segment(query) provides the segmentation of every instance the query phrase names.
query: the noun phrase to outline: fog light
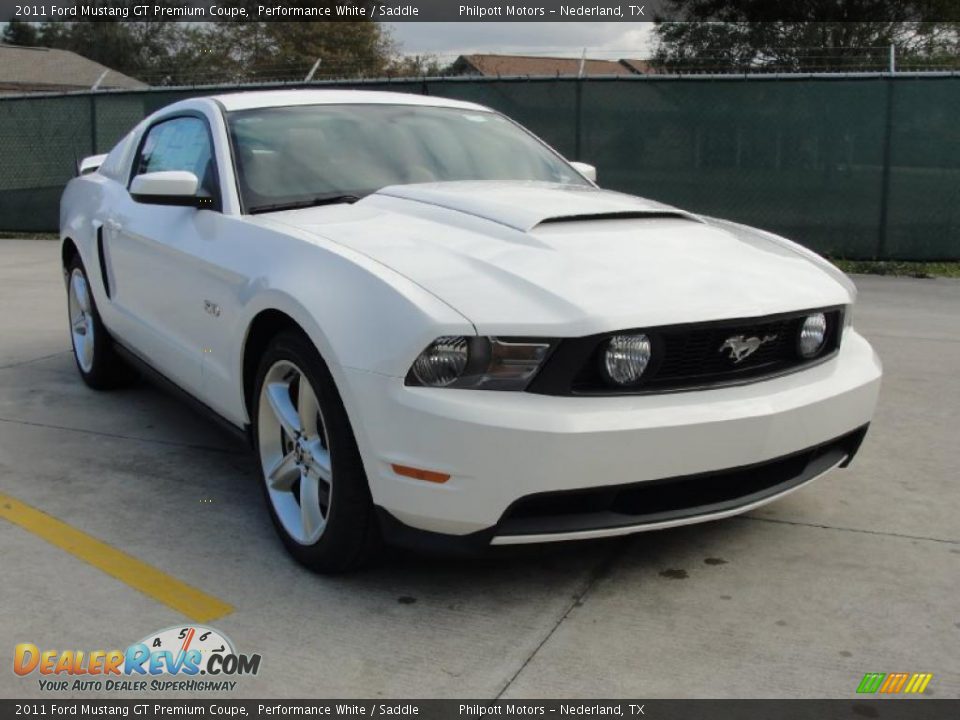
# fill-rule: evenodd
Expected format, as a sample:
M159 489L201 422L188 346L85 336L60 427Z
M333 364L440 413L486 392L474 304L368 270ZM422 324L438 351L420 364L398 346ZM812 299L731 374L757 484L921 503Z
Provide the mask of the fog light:
M817 313L807 317L804 321L801 329L799 341L799 351L802 357L808 359L814 357L821 351L825 344L827 324L826 318L823 313Z
M629 385L638 381L648 365L651 355L651 346L649 338L644 334L637 335L622 335L614 336L609 340L604 357L603 368L609 380L618 385Z
M442 387L449 385L458 379L466 367L468 359L468 344L466 338L461 336L445 336L438 338L419 355L412 366L412 370L417 379L425 386Z

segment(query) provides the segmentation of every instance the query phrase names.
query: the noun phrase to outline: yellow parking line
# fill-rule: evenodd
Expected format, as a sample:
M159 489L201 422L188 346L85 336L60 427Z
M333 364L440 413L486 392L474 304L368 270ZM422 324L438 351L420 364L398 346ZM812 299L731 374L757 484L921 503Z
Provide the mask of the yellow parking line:
M232 606L193 587L41 511L0 492L0 516L84 561L133 588L179 612L196 622L208 622L233 612Z

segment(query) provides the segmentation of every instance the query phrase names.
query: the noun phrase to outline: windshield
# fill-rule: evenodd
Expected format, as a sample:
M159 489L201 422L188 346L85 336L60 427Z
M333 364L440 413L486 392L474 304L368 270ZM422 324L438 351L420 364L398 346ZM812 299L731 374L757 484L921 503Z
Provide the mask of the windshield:
M527 180L584 185L588 184L575 170L530 134L502 116L491 112L421 106L364 104L360 105L323 105L257 109L228 113L228 122L233 143L240 191L247 212L260 212L332 201L349 202L389 185L466 180Z

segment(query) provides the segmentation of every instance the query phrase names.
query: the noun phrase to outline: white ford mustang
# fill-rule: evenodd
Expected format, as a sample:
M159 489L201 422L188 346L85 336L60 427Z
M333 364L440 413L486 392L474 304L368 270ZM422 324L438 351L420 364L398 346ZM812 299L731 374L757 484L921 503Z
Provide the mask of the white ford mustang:
M237 430L248 432L259 459L267 505L284 544L304 564L324 572L350 569L370 557L380 541L472 551L485 546L611 536L725 517L777 499L854 456L873 414L881 378L879 359L850 323L856 289L842 273L813 253L769 233L692 214L656 202L597 188L592 167L569 162L506 117L475 104L402 94L306 90L244 93L179 101L143 121L106 156L87 159L62 196L61 237L72 340L80 375L94 389L115 385L129 363L170 382Z

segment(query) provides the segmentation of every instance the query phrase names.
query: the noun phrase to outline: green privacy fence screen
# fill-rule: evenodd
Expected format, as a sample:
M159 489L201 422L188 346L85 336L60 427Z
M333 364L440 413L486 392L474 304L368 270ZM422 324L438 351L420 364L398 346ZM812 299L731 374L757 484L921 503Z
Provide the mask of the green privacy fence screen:
M833 77L659 78L589 78L449 79L335 83L339 86L412 92L475 101L502 111L535 131L567 157L596 164L602 186L638 194L705 214L731 219L786 235L824 254L849 258L960 259L960 76L874 76ZM238 89L207 88L0 98L0 231L56 231L60 191L73 173L74 158L107 151L138 120L167 104L191 96Z

